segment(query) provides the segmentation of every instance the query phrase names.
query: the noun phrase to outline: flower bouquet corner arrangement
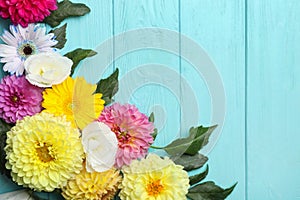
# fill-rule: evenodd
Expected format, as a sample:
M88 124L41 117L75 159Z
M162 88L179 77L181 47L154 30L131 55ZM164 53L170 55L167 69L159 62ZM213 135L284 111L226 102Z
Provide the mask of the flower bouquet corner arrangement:
M54 195L59 199L85 199L89 200L103 199L140 200L181 199L208 200L225 199L235 188L236 184L226 189L221 188L211 181L205 181L208 171L208 165L196 175L190 176L188 172L204 167L208 158L198 152L208 143L211 134L216 126L206 127L200 126L192 127L187 137L177 139L165 146L157 148L154 144L158 131L154 125L154 113L147 115L141 112L135 105L116 102L114 96L118 90L119 69L115 69L112 74L99 80L96 84L92 84L82 77L76 77L74 73L82 60L98 53L90 49L76 49L64 55L60 53L66 42L67 23L57 28L65 18L86 15L91 10L86 5L65 0L58 2L54 0L37 0L33 1L15 0L0 1L0 16L12 23L1 35L0 54L4 76L0 83L0 171L15 183L24 189L20 191L23 199L44 199L50 195ZM157 149L165 154L158 154Z

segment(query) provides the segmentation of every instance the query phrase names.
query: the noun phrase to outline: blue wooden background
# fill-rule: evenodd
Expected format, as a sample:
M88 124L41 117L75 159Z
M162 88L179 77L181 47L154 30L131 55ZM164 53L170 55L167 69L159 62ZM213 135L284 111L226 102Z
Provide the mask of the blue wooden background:
M177 32L190 38L203 48L215 65L222 79L226 97L226 115L223 128L216 144L208 151L210 171L207 180L213 180L223 187L227 187L238 181L237 187L228 199L235 200L247 199L252 200L287 200L300 199L300 128L298 127L300 108L300 0L132 0L72 0L85 3L91 8L91 13L81 18L68 20L68 41L63 53L79 47L94 49L101 44L119 34L134 29L150 27L163 28ZM135 104L144 112L149 113L155 110L158 120L156 124L160 127L159 144L164 144L179 136L177 133L183 123L181 101L188 101L191 96L181 96L162 83L169 83L180 90L184 81L192 90L198 106L197 123L207 125L215 123L211 120L211 97L203 77L187 61L176 55L162 50L143 48L126 54L118 58L114 57L118 51L112 38L112 48L108 48L108 57L114 61L103 73L107 75L117 66L120 70L122 78L135 71L134 79L124 80L124 89L150 76L162 79L161 83L142 81L143 85L130 94L130 102ZM162 71L151 71L151 65L155 67L163 66L174 71L179 77L170 77ZM4 177L0 177L0 194L14 189ZM180 37L173 43L179 47L179 55L183 44ZM149 68L151 72L140 70L142 66ZM125 46L135 42L133 37L133 41L125 41ZM8 26L3 22L1 30ZM82 75L84 71L79 71L77 75ZM157 38L154 43L164 39ZM97 64L101 67L101 61ZM191 122L191 126L197 125Z

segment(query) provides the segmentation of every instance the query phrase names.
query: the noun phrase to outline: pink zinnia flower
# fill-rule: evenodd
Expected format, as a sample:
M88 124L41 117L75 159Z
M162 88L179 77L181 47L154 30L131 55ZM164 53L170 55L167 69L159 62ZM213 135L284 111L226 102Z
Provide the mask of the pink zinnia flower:
M26 116L31 116L38 113L42 110L41 103L43 99L42 96L42 89L38 87L32 85L28 82L24 76L18 77L14 75L12 76L7 76L3 78L0 84L0 118L4 119L8 123L14 123L18 120L22 119Z
M151 143L153 143L153 138L151 135L154 131L154 126L152 122L149 122L148 117L142 113L133 105L127 104L123 105L116 103L108 107L105 107L100 116L98 120L107 124L116 135L118 140L118 149L115 162L115 167L120 168L124 165L130 165L131 161L145 156Z
M3 18L10 18L13 24L19 24L25 27L30 23L34 23L43 21L45 17L49 16L50 15L50 11L56 10L57 8L57 0L1 0L0 3L0 16Z

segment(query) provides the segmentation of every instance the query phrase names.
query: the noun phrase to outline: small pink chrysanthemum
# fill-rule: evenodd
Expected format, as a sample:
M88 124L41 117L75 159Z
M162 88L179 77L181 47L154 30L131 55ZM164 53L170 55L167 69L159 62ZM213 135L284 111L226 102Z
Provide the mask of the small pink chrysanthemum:
M14 75L12 76L7 76L3 78L0 84L0 118L4 119L8 123L14 123L18 120L22 119L26 116L31 116L38 113L42 110L41 103L43 99L42 96L42 89L38 87L32 85L28 82L24 76L18 77Z
M46 17L50 15L50 11L56 10L57 8L57 0L1 0L0 3L0 16L5 19L10 18L13 24L18 25L16 24L20 24L21 26L25 27L30 23L34 23L43 21L45 17Z
M130 165L131 161L145 156L151 143L153 143L153 138L151 135L154 131L154 126L152 122L149 122L148 117L142 113L133 105L127 104L123 105L116 103L108 107L105 107L100 116L98 120L108 125L111 129L116 135L118 140L118 149L115 162L115 167L120 168L124 165Z

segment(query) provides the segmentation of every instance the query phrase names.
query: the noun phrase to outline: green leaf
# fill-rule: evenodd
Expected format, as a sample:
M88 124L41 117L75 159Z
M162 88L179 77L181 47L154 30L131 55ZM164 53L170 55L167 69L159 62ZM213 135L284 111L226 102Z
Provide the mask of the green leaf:
M201 148L205 146L208 142L209 137L214 129L216 128L216 124L215 126L209 127L205 127L201 126L194 128L192 127L190 130L190 134L188 137L184 138L180 138L176 140L175 140L163 148L169 155L174 156L179 156L183 154L194 155L198 153Z
M64 46L67 40L66 37L66 32L67 24L64 24L64 25L58 28L51 30L50 33L55 33L53 34L57 37L55 39L59 42L53 47L60 49L62 49Z
M153 140L154 142L157 136L158 132L157 128L154 128L154 132L151 134L153 138ZM152 112L149 117L148 119L150 123L151 122L154 123L155 117L154 118L154 113Z
M30 191L27 193L29 193L31 198L35 200L48 200L49 198L49 197L48 193L38 192Z
M115 194L113 200L121 200L119 196L119 194L121 190L119 188L118 190Z
M74 72L80 61L88 57L91 57L97 54L98 53L90 49L84 49L78 48L74 50L73 51L66 54L64 55L73 61L73 66L72 64L71 72L70 76L72 76Z
M0 119L0 134L5 133L9 131L13 125L6 123L4 120Z
M209 168L207 164L205 171L203 172L189 177L189 184L192 185L196 184L205 179L208 174L209 170Z
M121 200L119 196L117 195L115 195L113 200Z
M149 117L148 119L150 123L151 122L154 123L155 117L154 118L154 113L152 112Z
M58 189L53 190L55 191L49 192L39 192L31 190L28 190L29 195L35 200L46 200L51 199L60 200L64 200L64 197L61 195L62 191Z
M154 142L158 134L158 132L157 128L154 128L154 132L150 135L153 137L153 140Z
M79 3L72 3L72 2L68 0L64 0L64 1L58 3L58 9L50 13L52 14L46 18L45 18L44 22L48 24L52 27L58 26L63 20L69 17L83 16L84 15L90 12L90 9L85 4Z
M224 200L227 196L231 194L237 183L230 187L231 188L224 189L216 185L215 184L214 182L210 181L196 185L190 189L187 195L187 197L193 200Z
M5 166L6 160L6 151L5 153L4 148L6 145L6 137L7 139L6 133L1 133L0 136L0 173L3 174L10 176L9 175L10 173L9 172L6 168Z
M175 140L163 148L169 155L174 156L181 156L188 148L192 143L193 142L193 138L189 138L190 137L186 138L180 138Z
M193 127L190 129L190 133L189 138L194 139L190 146L186 149L185 154L194 155L200 151L204 146L208 144L209 138L214 129L218 126L216 124L215 126L209 127L205 127L201 126L194 128ZM196 139L197 138L199 139Z
M94 93L102 93L102 99L105 100L105 105L107 105L111 103L112 101L112 97L117 93L118 89L118 76L119 72L118 67L109 77L105 79L101 79L97 84L96 92Z
M184 167L184 170L189 171L195 169L201 168L208 160L209 159L205 156L201 154L197 154L192 156L184 154L179 157L180 158L175 157L171 157L171 159L176 163L174 164L180 165Z
M6 176L10 177L10 171L6 169L5 165L6 161L6 151L5 153L4 148L6 145L6 141L7 135L6 133L11 129L12 125L5 123L1 118L0 121L0 173L3 174L8 175Z

